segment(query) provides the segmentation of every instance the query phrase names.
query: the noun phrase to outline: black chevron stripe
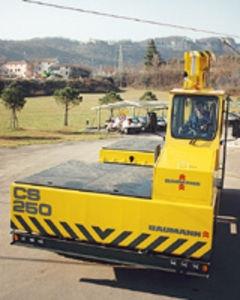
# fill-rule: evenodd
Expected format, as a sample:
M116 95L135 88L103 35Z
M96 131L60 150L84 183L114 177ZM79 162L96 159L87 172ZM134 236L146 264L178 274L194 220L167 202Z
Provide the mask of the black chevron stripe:
M23 227L27 232L32 232L32 230L23 218L19 215L15 215L16 218Z
M44 219L45 221L48 225L52 231L55 235L62 238L63 236L62 234L52 221L49 219Z
M212 253L212 249L211 249L208 251L199 258L200 259L204 261L209 261L210 259L210 257Z
M169 254L176 250L178 248L188 240L185 239L177 239L177 240L164 250L163 253Z
M46 231L35 217L29 217L29 218L41 234L42 235L46 236L47 235L48 235Z
M95 242L94 238L92 236L86 228L81 224L76 224L76 225L80 231L88 241L93 242Z
M76 239L79 237L77 235L72 228L70 227L68 223L64 222L60 222L60 223L66 231L70 236L71 238Z
M107 228L106 230L102 230L100 227L96 226L92 226L92 227L99 237L103 240L107 238L111 233L115 231L115 230L111 228Z
M141 234L131 242L128 246L129 248L133 248L133 249L137 247L140 243L147 239L150 235L145 233L143 233Z
M18 228L15 223L11 220L10 223L10 228L14 229L18 229Z
M114 239L110 244L111 245L117 246L119 244L130 235L133 233L130 231L124 231Z
M183 253L182 252L182 256L187 257L187 258L192 256L193 252L194 253L205 245L206 245L206 242L203 242L199 241L195 243Z
M170 237L164 236L160 236L149 245L145 248L145 249L146 252L150 251L154 251L155 247L156 248L168 239Z

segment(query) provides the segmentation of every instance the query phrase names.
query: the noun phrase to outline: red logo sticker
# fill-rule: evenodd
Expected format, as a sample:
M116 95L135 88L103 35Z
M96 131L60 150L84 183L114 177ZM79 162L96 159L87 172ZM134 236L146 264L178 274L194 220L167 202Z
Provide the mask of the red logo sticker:
M203 231L202 234L203 238L209 238L209 232L207 231Z
M183 174L182 173L179 177L179 183L180 181L178 189L181 190L185 190L185 184L186 176Z

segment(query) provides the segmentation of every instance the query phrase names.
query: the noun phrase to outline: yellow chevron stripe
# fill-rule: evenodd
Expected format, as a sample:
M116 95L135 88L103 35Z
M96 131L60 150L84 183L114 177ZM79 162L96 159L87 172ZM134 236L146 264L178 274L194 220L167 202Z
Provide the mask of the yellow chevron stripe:
M69 232L59 223L58 224L54 223L55 225L59 230L64 237L68 238L72 238L70 234L71 233L67 233ZM78 237L79 233L78 235L79 232L76 230L74 230L73 225L68 223L67 223L72 229Z
M200 258L206 253L210 250L211 250L211 245L209 244L207 244L201 248L191 255L191 257L196 258Z
M178 238L169 237L168 239L161 244L156 248L153 250L157 252L162 252L175 242L177 239Z
M34 226L33 225L24 215L20 214L15 214L18 215L26 222L26 224L31 228L32 232L33 232L37 233ZM16 224L19 229L20 230L25 232L26 231L25 229L18 219L13 216L14 223Z
M135 238L138 238L136 237L140 235L139 234L135 234L134 232L132 233L120 243L119 242L119 246L125 247L129 247L128 246ZM124 231L122 231L118 234L120 234Z
M85 238L85 237L80 231L74 223L72 226L72 228L79 238L79 240L86 241L88 240Z
M193 242L189 240L187 241L176 249L177 250L175 250L171 253L175 255L180 255L185 251L191 247L196 241Z
M37 217L37 219L38 221L45 230L47 233L47 234L52 235L54 235L51 229L50 229L42 218ZM37 231L34 231L38 233L38 229L36 227Z
M96 242L101 243L103 242L102 240L98 235L92 228L91 226L86 226L84 225L87 230L88 230L91 235L95 240ZM106 243L107 239L107 237L104 241L104 244Z
M15 217L15 215L12 215L11 218L12 222L13 221L19 230L20 229L23 227L21 225Z

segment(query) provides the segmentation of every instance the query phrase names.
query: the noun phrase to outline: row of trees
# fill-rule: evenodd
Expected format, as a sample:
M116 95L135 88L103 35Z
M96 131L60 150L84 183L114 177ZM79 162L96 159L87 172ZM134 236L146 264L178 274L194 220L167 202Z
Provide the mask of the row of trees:
M11 128L16 129L18 126L18 117L17 113L23 109L26 102L26 96L23 89L20 86L13 82L13 83L3 90L1 94L1 97L5 107L11 111ZM54 97L57 102L58 103L64 106L64 126L68 126L69 122L68 123L69 115L69 110L73 107L78 105L82 102L83 98L80 94L80 90L70 87L66 87L61 89L57 89L54 93ZM114 103L119 101L123 101L120 95L113 91L109 92L103 97L99 99L100 105L105 104ZM146 91L140 100L157 100L157 96L150 91Z
M11 128L16 129L18 126L18 117L17 112L22 110L26 102L26 96L22 87L13 82L13 83L3 90L1 94L1 98L6 108L11 111ZM79 90L71 87L66 87L62 89L57 89L54 93L54 97L57 102L64 106L64 126L68 126L68 122L69 110L74 106L78 105L82 102L83 98L80 94Z
M115 83L112 78L100 77L96 77L94 78L83 78L79 80L53 80L47 79L49 80L23 79L18 79L14 80L15 84L22 87L22 88L27 97L42 96L49 96L53 95L56 89L60 89L64 88L68 86L79 90L83 93L105 93L110 90L119 91ZM12 84L13 80L9 79L0 79L0 93L5 88Z

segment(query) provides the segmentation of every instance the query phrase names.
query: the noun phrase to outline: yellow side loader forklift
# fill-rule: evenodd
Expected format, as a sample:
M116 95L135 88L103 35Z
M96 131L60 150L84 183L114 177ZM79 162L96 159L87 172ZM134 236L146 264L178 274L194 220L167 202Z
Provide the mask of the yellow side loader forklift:
M211 256L214 249L215 226L218 221L230 223L235 234L235 218L218 216L218 207L224 180L227 132L227 117L229 98L223 91L210 88L207 83L207 76L210 68L211 56L209 52L195 52L185 52L184 88L171 90L170 95L166 140L152 168L141 166L97 163L88 164L77 161L71 161L21 180L14 182L11 187L11 220L12 244L43 249L82 259L90 259L113 263L139 266L201 276L208 276Z

